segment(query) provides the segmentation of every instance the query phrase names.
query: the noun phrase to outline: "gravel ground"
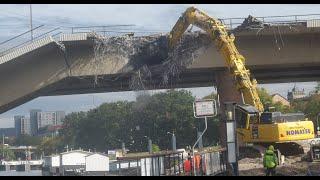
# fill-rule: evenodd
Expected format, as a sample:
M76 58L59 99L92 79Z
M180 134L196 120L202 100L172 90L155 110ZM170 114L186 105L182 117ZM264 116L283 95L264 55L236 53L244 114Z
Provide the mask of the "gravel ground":
M295 155L291 156L286 156L283 164L277 167L276 171L276 175L281 176L308 176L313 175L320 176L320 162L313 162L313 163L306 161L307 157L306 153L307 153L310 147L308 141L301 141L297 143L304 149L304 154ZM251 148L245 148L240 151L239 172L240 176L265 176L265 170L263 167L263 158L260 156L258 151Z
M297 176L316 175L320 176L320 162L312 163L304 161L303 161L301 156L290 156L292 157L287 157L284 164L277 167L276 171L278 176ZM262 158L244 158L239 161L239 171L240 176L263 176L265 175L265 171L262 164Z

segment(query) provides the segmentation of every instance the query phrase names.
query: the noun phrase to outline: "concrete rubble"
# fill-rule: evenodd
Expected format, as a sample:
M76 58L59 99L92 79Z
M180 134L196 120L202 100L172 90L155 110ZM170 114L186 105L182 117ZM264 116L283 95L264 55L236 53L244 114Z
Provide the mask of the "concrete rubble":
M246 30L251 29L260 29L270 26L270 24L264 23L256 18L250 15L243 21L244 22L233 30L234 32Z
M171 77L177 77L186 67L192 63L194 59L204 51L211 43L207 35L200 32L186 33L172 51L168 47L167 35L142 36L140 37L127 36L113 37L106 37L95 34L94 60L97 68L100 61L109 61L115 66L120 62L126 62L127 66L119 71L124 74L131 74L130 86L132 90L142 90L146 88L144 84L148 81L152 81L153 75L150 70L151 68L156 70L154 72L158 72L157 75L162 77L162 84L165 85L169 83Z
M156 76L162 79L161 84L152 84L155 86L168 87L167 85L174 79L179 79L179 74L191 64L193 63L194 59L206 50L212 42L207 34L200 31L196 32L186 32L182 38L172 51L168 49L168 34L159 34L147 36L141 36L137 37L131 34L123 35L125 36L108 37L95 34L94 60L92 65L93 69L100 70L95 74L103 74L103 70L98 68L102 63L108 63L108 65L114 74L123 74L115 79L130 75L130 88L133 90L142 90L147 89L146 85ZM268 29L273 29L276 45L279 50L285 45L279 28L280 24L271 24L265 23L258 19L250 15L249 15L240 26L231 31L234 33L252 30L256 30L258 31ZM118 69L120 63L126 66ZM279 35L279 43L276 35ZM98 78L96 76L96 84Z

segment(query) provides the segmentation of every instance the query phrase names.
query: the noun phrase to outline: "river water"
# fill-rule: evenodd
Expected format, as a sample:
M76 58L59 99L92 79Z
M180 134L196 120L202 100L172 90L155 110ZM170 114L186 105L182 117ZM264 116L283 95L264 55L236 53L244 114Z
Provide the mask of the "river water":
M42 176L42 171L40 170L33 170L25 172L23 171L0 171L0 176Z

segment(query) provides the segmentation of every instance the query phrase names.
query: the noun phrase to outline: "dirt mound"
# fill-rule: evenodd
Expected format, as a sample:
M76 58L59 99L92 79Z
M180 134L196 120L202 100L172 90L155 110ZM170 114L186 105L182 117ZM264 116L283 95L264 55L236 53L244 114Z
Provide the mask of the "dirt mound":
M261 158L261 156L260 152L256 149L252 147L239 147L239 159L248 158Z
M319 162L315 163L312 163L304 161L303 160L302 156L289 156L285 158L285 164L281 165L276 168L276 175L279 176L319 176L320 174L320 164ZM239 172L240 176L265 176L265 170L262 163L262 158L244 158L239 161Z

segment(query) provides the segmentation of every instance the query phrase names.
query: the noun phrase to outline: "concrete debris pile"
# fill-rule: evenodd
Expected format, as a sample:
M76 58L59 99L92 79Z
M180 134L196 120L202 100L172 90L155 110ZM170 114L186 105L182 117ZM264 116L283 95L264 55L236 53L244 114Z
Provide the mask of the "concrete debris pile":
M261 29L267 26L269 26L269 24L264 23L256 18L250 15L243 21L243 23L241 25L234 29L234 31L239 31L251 29Z
M129 63L132 69L135 69L142 64L145 59L154 56L154 54L161 55L158 53L163 46L165 45L161 44L161 40L157 37L147 36L149 37L140 37L124 36L108 37L96 35L95 41L94 54L95 61L99 62L102 61L111 61L115 63L122 61ZM130 63L134 61L136 63Z
M176 47L172 50L168 49L167 35L144 36L140 37L127 36L115 37L106 37L95 35L94 60L96 69L99 69L99 63L104 62L109 62L113 67L109 69L117 71L114 73L131 74L130 83L130 88L133 90L141 90L146 89L145 84L151 81L153 77L150 68L157 69L158 76L161 75L163 80L161 85L165 85L169 83L171 77L177 77L187 66L191 64L196 57L208 47L211 42L208 37L208 36L203 33L198 32L196 33L190 33L183 36L183 37ZM119 63L126 63L125 67L121 69L116 68Z
M174 48L174 49L169 52L169 55L166 61L162 64L164 68L164 70L162 76L163 80L163 84L166 85L170 82L170 78L179 78L179 74L184 70L190 65L194 62L193 61L207 49L211 43L211 42L208 36L199 32L195 32L197 33L189 33L184 35L183 37L179 42Z

